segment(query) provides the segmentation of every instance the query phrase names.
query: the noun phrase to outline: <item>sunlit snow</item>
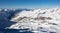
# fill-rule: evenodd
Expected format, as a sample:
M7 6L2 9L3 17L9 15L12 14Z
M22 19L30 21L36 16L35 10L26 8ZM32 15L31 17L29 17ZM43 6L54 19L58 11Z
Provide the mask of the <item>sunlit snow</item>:
M29 11L23 10L23 11L16 14L15 15L10 21L14 21L17 22L17 23L10 26L9 29L28 29L35 33L60 33L60 9L58 8L53 8L49 9L36 9Z
M32 32L35 33L60 33L60 8L51 8L47 9L0 9L0 32L3 33L19 33L23 32L28 33L32 33ZM31 31L31 32L30 32L30 31Z

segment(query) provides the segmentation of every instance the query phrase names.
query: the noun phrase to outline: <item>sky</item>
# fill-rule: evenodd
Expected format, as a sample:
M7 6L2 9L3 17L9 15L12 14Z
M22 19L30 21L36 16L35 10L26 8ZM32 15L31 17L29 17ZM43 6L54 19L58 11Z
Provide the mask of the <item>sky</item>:
M51 8L56 7L60 7L60 0L0 0L0 8Z

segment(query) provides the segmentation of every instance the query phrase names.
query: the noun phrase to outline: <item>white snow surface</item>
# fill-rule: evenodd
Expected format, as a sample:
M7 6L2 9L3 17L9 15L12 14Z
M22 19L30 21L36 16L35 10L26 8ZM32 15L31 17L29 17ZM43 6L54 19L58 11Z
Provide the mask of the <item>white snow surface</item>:
M17 22L17 23L10 26L9 29L24 29L29 28L29 30L33 31L31 32L40 33L60 33L60 9L58 8L53 8L49 9L37 9L30 11L23 11L16 14L14 18L11 19L11 21L13 21Z

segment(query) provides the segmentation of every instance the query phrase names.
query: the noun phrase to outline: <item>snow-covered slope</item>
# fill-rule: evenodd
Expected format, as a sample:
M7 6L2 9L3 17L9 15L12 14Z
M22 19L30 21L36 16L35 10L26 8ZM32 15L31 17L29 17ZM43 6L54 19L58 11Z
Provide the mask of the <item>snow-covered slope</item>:
M27 28L33 32L38 33L60 33L60 9L58 8L54 8L50 9L37 9L29 11L27 11L25 10L19 13L15 14L15 17L10 20L13 21L17 22L17 23L10 26L9 29L26 29Z
M60 33L60 8L53 8L49 9L32 9L34 10L28 9L19 9L15 10L17 9L12 10L6 9L0 9L0 30L1 32L1 28L9 29L7 28L12 29L19 29L17 30L22 29L30 29L27 31L31 31L37 33ZM21 32L26 31L24 30L20 31L18 32ZM13 21L13 22L12 23L12 21ZM15 23L16 23L16 24L15 25Z
M4 9L0 8L0 33L15 33L17 33L15 32L20 33L17 29L6 29L9 27L13 24L17 23L16 22L12 21L10 21L11 17L12 19L14 15L15 14L23 10L24 9ZM13 31L14 32L12 32L12 31Z

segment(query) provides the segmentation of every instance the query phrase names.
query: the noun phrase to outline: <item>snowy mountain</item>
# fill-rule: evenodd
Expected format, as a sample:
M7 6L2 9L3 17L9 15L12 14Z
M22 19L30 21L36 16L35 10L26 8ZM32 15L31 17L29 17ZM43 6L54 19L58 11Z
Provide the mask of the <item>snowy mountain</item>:
M19 12L21 12L23 9L2 9L2 8L0 9L0 33L21 33L21 32L19 32L19 29L18 30L17 29L6 29L9 28L12 24L16 24L16 22L13 21L10 21L12 17L13 19L14 15ZM21 30L21 29L20 30ZM30 32L30 31L29 31ZM25 32L24 33L25 33Z
M10 33L12 33L13 30L15 32L13 33L18 33L15 31L18 30L19 30L19 33L22 32L29 31L33 31L30 33L34 32L35 33L60 33L60 8L51 8L49 9L0 9L0 32L2 27L3 29L4 27L3 32L5 28L6 29L9 29L7 31L9 32L10 30ZM4 24L4 25L3 26L3 24ZM12 30L11 31L11 29L12 29ZM24 29L25 29L25 30L24 31ZM5 29L5 31L6 31L6 30ZM16 29L16 30L15 30L15 29Z
M10 26L9 29L28 29L33 32L38 33L60 33L60 9L58 8L53 8L49 9L40 9L28 10L29 11L23 10L23 11L16 14L15 15L10 21L14 21L17 22L17 23Z

